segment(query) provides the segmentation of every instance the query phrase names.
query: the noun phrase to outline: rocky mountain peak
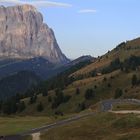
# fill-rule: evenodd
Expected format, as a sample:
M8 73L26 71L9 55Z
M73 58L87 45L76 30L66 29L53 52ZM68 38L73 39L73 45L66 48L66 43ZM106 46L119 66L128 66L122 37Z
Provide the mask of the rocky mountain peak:
M43 17L41 13L37 11L37 9L31 5L22 5L7 7L1 6L0 9L0 57L5 58L14 58L25 59L37 57L41 57L45 58L51 62L56 63L64 63L68 61L68 60L65 56L61 51L59 47L55 38L54 32L49 28L47 24L43 23Z

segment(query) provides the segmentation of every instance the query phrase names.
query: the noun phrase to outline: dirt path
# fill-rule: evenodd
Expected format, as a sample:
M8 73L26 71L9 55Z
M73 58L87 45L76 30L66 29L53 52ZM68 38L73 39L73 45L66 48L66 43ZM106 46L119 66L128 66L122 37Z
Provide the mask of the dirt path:
M129 113L140 114L140 111L134 110L123 110L121 111L108 111L110 112L118 114L128 114Z
M40 140L40 133L33 133L32 136L32 140Z

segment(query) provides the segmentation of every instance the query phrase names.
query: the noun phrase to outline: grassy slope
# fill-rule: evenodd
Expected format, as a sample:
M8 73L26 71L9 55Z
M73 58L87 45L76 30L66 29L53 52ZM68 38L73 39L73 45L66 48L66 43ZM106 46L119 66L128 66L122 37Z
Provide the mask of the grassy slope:
M122 61L131 56L131 55L140 56L140 38L136 38L138 39L135 39L131 41L126 42L126 45L121 47L118 50L114 49L111 51L107 53L101 57L96 60L96 62L89 65L79 70L72 74L73 76L78 77L76 76L87 74L97 68L101 68L110 64L111 61L119 57L121 61ZM129 48L131 49L126 49Z
M134 73L138 75L140 78L140 74L139 72L135 72L125 73L119 70L112 73L96 77L90 78L85 79L77 81L68 86L64 91L64 94L71 95L71 99L66 103L61 104L57 109L52 110L51 106L52 102L48 102L48 97L51 96L53 99L54 95L54 92L52 91L49 92L50 96L44 97L41 96L43 95L39 95L36 103L31 105L28 105L29 99L30 98L24 99L27 105L27 108L20 114L23 115L47 115L49 116L54 115L55 111L60 111L64 113L64 115L72 114L80 111L78 105L83 102L85 102L86 105L91 105L96 103L103 99L113 98L115 93L116 88L120 88L123 89L124 93L122 97L127 98L136 98L140 99L140 87L132 87L131 84L131 80L132 76ZM85 100L84 95L87 88L92 88L94 89L96 94L95 98L94 98L90 100L89 101ZM43 104L45 109L41 113L37 112L36 108L37 104L41 101ZM75 94L76 88L79 88L80 90L80 94L78 95ZM105 76L107 80L105 81L104 82L104 78ZM109 82L111 85L111 87L108 87ZM97 88L95 90L94 87L96 84Z
M82 140L94 140L92 139L99 140L139 140L140 138L140 120L139 116L133 115L119 115L108 113L104 113L102 114L98 114L92 117L86 118L72 123L68 125L59 127L48 131L43 133L41 136L41 140L47 140L45 139L52 140Z
M80 111L78 105L84 102L85 102L86 105L94 104L101 100L102 99L113 98L115 93L116 88L121 88L124 92L123 97L126 98L136 98L140 99L140 88L139 86L135 87L132 88L131 83L131 79L133 74L137 74L140 80L140 72L138 71L132 71L128 73L122 72L118 70L111 73L99 76L86 78L81 80L78 80L74 82L65 88L64 93L72 96L72 98L66 103L61 104L57 109L53 110L51 108L51 102L48 102L48 97L42 97L40 94L36 103L32 105L26 105L28 106L24 112L23 111L22 115L27 115L25 114L32 115L54 115L55 110L56 111L60 111L64 113L65 114L72 114ZM75 73L73 74L77 77L79 73L83 75L87 73L92 71L93 69L102 67L109 64L112 60L118 57L122 60L126 59L127 58L132 55L136 55L140 56L140 48L139 46L140 42L140 38L137 39L132 41L127 42L125 46L121 46L118 50L115 49L110 52L109 52L97 60L96 62L89 65L81 69ZM89 101L85 101L84 95L87 88L93 88L95 91L96 95L97 96L93 99ZM39 113L35 110L37 105L40 101L42 102L45 108L43 112ZM80 94L78 95L75 94L76 88L80 88ZM50 96L54 97L54 92L50 90ZM26 104L28 104L29 100L30 99L26 99ZM94 88L95 84L97 87L95 90ZM102 80L106 77L106 81ZM112 87L108 87L108 84L112 85L110 86Z

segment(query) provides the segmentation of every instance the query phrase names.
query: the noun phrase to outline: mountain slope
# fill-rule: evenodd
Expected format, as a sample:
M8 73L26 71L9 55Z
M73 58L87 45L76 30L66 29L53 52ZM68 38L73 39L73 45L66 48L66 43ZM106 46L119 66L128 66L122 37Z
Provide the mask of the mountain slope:
M19 59L21 60L17 59L7 59L0 61L0 78L2 78L6 76L8 76L14 73L24 70L28 71L32 71L36 73L38 75L44 79L47 79L48 78L56 72L57 72L57 68L55 72L55 70L53 70L55 65L51 63L47 60L41 57L35 57L37 58L25 59L26 60Z
M8 77L6 77L0 80L0 99L6 98L10 98L8 97L13 96L17 94L22 94L24 93L29 89L33 87L38 85L41 81L40 77L35 74L35 73L28 71L22 71L17 73L16 73Z
M116 48L111 51L107 51L109 52L107 53L106 54L102 56L97 59L96 60L96 61L89 65L83 68L72 74L74 76L78 77L80 75L86 75L92 72L97 69L100 69L109 65L111 62L112 61L118 58L122 61L123 61L133 55L138 56L140 56L140 38L138 38L133 40L120 43Z

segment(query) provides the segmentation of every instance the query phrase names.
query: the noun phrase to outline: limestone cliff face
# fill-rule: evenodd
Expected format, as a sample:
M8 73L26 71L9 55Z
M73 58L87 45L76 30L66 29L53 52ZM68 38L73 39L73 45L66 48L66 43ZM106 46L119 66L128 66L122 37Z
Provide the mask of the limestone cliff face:
M37 10L37 9L30 5L21 5L17 6L7 7L0 6L0 57L5 58L15 58L24 59L36 57L42 57L47 59L51 62L56 63L64 63L69 60L65 57L65 56L61 51L58 45L53 32L47 25L47 24L43 23L43 18L41 14Z

